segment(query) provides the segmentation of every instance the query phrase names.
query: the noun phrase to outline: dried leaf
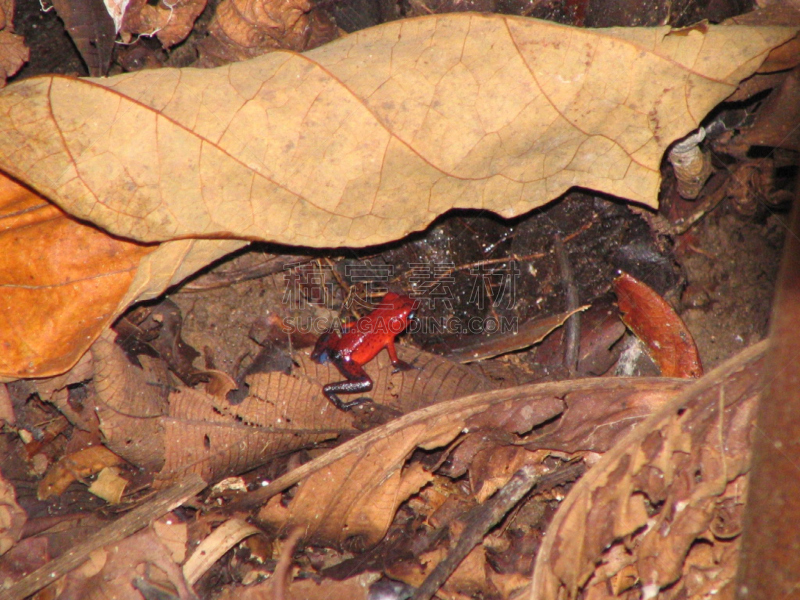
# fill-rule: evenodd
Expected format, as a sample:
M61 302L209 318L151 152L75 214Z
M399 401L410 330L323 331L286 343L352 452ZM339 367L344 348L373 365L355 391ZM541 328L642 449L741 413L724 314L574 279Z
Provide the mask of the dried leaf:
M92 347L93 364L94 368L93 389L96 397L93 402L106 445L129 462L142 468L157 471L164 466L164 429L156 418L168 412L167 398L169 390L166 368L162 362L155 362L142 357L143 368L139 368L128 361L121 348L114 343L114 333L105 331Z
M164 48L169 48L186 39L191 32L197 17L202 13L206 6L208 0L176 0L172 2L160 1L152 4L146 0L131 0L124 15L121 30L122 34L147 35L156 35Z
M74 481L86 478L100 472L107 467L121 463L121 458L103 446L93 446L63 457L49 469L46 475L39 484L37 495L41 501L61 494Z
M354 34L300 56L280 51L214 70L151 70L99 80L77 80L56 76L24 80L0 93L0 168L26 182L79 218L88 219L116 235L150 242L182 237L234 237L315 246L361 246L393 240L427 225L438 215L454 207L476 207L510 217L540 206L576 184L655 206L659 184L659 166L665 147L698 126L701 119L757 68L768 51L795 35L792 28L710 27L672 33L669 28L584 30L528 19L495 15L453 14L391 23Z
M0 562L0 577L5 582L11 582L19 580L27 574L43 566L50 560L50 546L49 539L44 536L35 536L23 539L4 553ZM8 540L3 538L1 544L4 549Z
M29 58L29 49L25 46L23 37L13 33L14 0L0 0L0 89L4 86L7 78L15 74Z
M299 355L300 370L292 376L279 372L250 375L248 381L249 396L240 404L232 405L224 398L185 388L171 392L164 363L140 355L141 367L132 364L114 341L114 332L106 332L93 345L94 368L93 381L86 403L98 417L106 445L133 464L157 472L157 486L167 485L189 472L196 472L209 482L254 468L277 456L326 440L353 429L353 415L338 410L323 396L321 388L327 377L340 378L338 372L315 364L306 355ZM392 377L389 357L380 357L367 368L376 380L375 398L405 410L487 389L487 382L464 367L441 358L406 348L398 348L400 357L416 362L419 370Z
M275 49L282 49L300 52L311 49L336 38L338 34L335 24L324 12L314 8L310 0L223 0L219 5L209 29L209 36L199 45L200 65L205 67L216 66L255 57Z
M16 424L16 419L10 395L5 384L0 383L0 424L6 423L12 426Z
M382 352L372 361L365 365L365 369L375 385L368 395L376 402L404 413L445 401L493 389L493 384L470 368L444 358L408 347L397 346L396 350L400 359L412 365L416 369L395 373L387 352ZM343 379L341 373L330 363L321 365L311 360L307 354L302 353L295 356L300 373L322 385Z
M91 379L94 373L91 354L87 352L75 366L63 375L45 379L32 380L37 392L42 401L51 403L79 430L87 432L98 432L98 421L95 406L88 397L82 397L79 402L75 402L75 394L86 391L84 383ZM99 434L95 439L99 439Z
M159 426L163 428L165 443L165 464L156 479L156 485L163 488L190 472L197 472L205 481L212 482L229 475L241 473L263 464L280 455L338 436L341 432L352 430L351 416L337 410L322 395L319 386L302 377L288 376L282 373L256 374L250 380L251 396L235 407L199 391L185 389L171 394L169 415L159 419Z
M4 302L0 311L0 377L45 377L62 373L74 365L105 327L133 301L153 298L206 264L242 246L243 242L228 240L182 240L155 246L147 246L119 239L72 218L39 196L0 173L0 288Z
M64 24L66 29L88 68L91 75L97 77L106 75L111 61L116 33L114 20L109 13L103 0L53 0L52 4Z
M14 34L7 30L2 30L0 33L0 87L4 86L7 79L13 75L29 60L30 52L24 42L23 36Z
M795 68L784 80L780 88L772 93L756 114L755 121L736 138L736 144L744 148L754 145L787 148L796 152L800 151L800 134L796 125L800 120L800 68Z
M169 514L152 523L153 530L161 541L169 551L172 559L178 564L182 564L186 558L189 540L188 523L174 518L173 514Z
M796 27L800 26L800 6L795 2L791 1L787 2L779 0L759 3L758 9L727 19L726 24L769 26L775 25ZM758 70L759 73L769 73L791 69L800 64L800 37L795 37L794 39L770 52Z
M144 256L152 252L154 248L113 238L91 226L80 223L37 195L7 178L0 176L0 254L3 258L0 268L0 287L3 299L0 333L0 373L17 377L44 376L61 373L77 361L101 329L109 324L122 298L133 282L138 262Z
M277 480L251 497L249 504L302 480L298 490L285 510L274 499L258 517L277 527L303 526L307 539L325 543L341 544L348 537L357 536L362 545L374 544L383 536L397 506L422 480L422 473L409 472L410 481L404 481L404 462L416 447L431 449L447 445L462 431L469 431L472 423L479 422L486 415L522 433L538 424L552 419L564 411L564 402L559 398L568 392L589 394L605 389L629 394L647 387L646 380L580 380L514 388L478 394L420 409L363 434ZM656 380L662 387L665 380Z
M119 475L119 470L111 466L100 471L95 481L88 488L89 492L111 504L119 504L128 481Z
M183 318L179 307L169 299L163 299L156 304L146 307L140 307L114 325L114 329L119 335L118 340L133 362L137 361L136 355L143 354L162 359L173 373L187 385L191 386L197 381L193 378L197 372L192 363L201 354L181 338Z
M617 296L622 320L645 345L651 358L660 369L663 376L693 378L702 376L703 372L698 350L690 332L674 309L653 289L625 272L614 279L614 289Z
M588 451L602 453L608 450L635 425L663 406L668 399L673 397L687 386L689 382L670 379L633 378L629 379L618 379L620 386L608 385L606 389L594 389L589 392L579 390L566 392L563 397L565 407L558 419L539 428L525 439L528 450L546 450L571 453ZM510 431L523 432L532 427L522 405L523 411L500 410L478 415L468 420L468 427L472 430L477 429L500 428Z
M648 598L669 586L668 598L695 597L686 590L713 586L696 580L698 557L689 553L699 540L713 548L717 559L726 556L726 563L716 562L715 590L722 589L735 573L736 551L732 552L728 534L719 539L714 533L721 519L741 517L741 511L729 509L744 503L754 411L761 384L761 372L765 342L748 349L699 380L619 442L573 487L553 520L538 555L530 598L576 598L585 592L597 599L613 597L606 581L621 573L638 581ZM732 523L729 529L735 532L741 525ZM629 565L635 565L636 572L633 576Z
M63 600L100 600L108 598L130 598L141 597L137 591L137 583L142 580L141 571L155 577L158 572L177 590L176 597L182 600L189 600L195 597L184 579L180 568L172 559L170 552L151 528L147 528L124 539L107 545L103 550L102 555L95 565L86 563L81 567L70 572L66 577L66 585L59 598ZM99 557L100 552L95 552L94 556Z
M299 364L298 373L290 375L279 372L252 375L248 378L250 395L239 405L229 405L228 401L187 389L171 395L169 416L159 420L159 426L164 428L166 462L157 479L159 487L168 484L188 471L197 472L207 481L215 481L225 476L243 472L266 462L276 456L335 437L341 432L353 430L353 415L337 410L322 394L321 385L342 377L334 367L315 363L303 353L295 357ZM482 378L469 372L467 368L438 357L407 348L397 347L399 357L416 365L416 370L394 374L388 356L384 353L365 367L376 383L372 396L376 401L401 411L406 411L489 389L489 384ZM406 479L389 482L398 491L422 484L410 474Z
M14 487L10 484L0 474L0 556L6 553L15 545L22 535L23 528L27 519L27 514L17 503Z

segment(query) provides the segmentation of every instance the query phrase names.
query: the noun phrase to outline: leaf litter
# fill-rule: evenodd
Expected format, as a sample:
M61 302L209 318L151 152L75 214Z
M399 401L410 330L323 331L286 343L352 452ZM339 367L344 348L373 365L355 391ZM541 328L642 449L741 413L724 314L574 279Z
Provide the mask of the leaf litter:
M593 555L562 562L554 580L571 594L580 588L651 591L669 586L677 578L693 592L730 580L735 538L746 460L742 455L749 419L735 415L709 424L711 410L691 406L687 382L672 380L617 380L561 383L488 391L496 385L469 368L403 347L404 360L417 362L419 372L391 374L385 355L367 367L376 382L376 402L405 415L370 430L267 484L260 494L245 496L252 502L274 496L258 514L259 522L279 531L303 524L307 541L353 550L369 549L380 554L380 539L399 534L410 514L417 525L430 521L414 552L420 561L393 562L390 554L383 555L387 573L418 586L425 573L449 554L448 535L453 545L465 530L463 519L443 516L455 500L473 504L504 488L519 470L533 466L540 475L555 472L574 460L601 467L622 448L634 452L623 439L637 423L649 417L653 423L663 405L680 419L687 411L703 425L694 436L694 423L683 429L671 421L663 431L649 428L650 437L635 461L600 472L591 514L598 528L586 528L580 511L573 518L576 525L562 540L557 529L544 540L534 580L552 562L548 542L556 543L564 557L575 540L581 548L610 548L608 559L594 574L588 568L599 565ZM191 390L169 378L164 361L175 343L164 345L156 358L137 354L138 367L114 343L112 335L104 335L95 342L91 359L57 383L37 382L42 398L60 402L78 426L101 431L111 448L131 464L157 474L156 485L167 487L198 473L209 483L303 448L313 456L330 436L356 436L359 416L336 412L319 393L320 385L336 375L305 359L301 349L293 373L250 374L250 395L238 406L226 405L220 396ZM529 568L497 570L507 537L530 549L541 541L542 519L515 523L513 514L493 541L476 547L442 590L443 597L460 597L470 593L516 595L528 585ZM136 564L148 562L165 572L181 598L188 592L181 575L163 555L146 558L136 551L137 537L132 537L123 563L107 562L98 580L129 592L131 583L145 594L155 582L130 577ZM702 473L711 472L709 484L681 480L684 455L693 448L707 448ZM568 487L533 496L519 511L553 514ZM732 469L713 455L713 442L723 435L723 424L739 442ZM749 363L727 369L747 382L749 395L758 386ZM300 579L290 583L288 594L308 598L318 584ZM444 481L464 476L469 492L447 490ZM731 401L711 397L709 406L739 406L736 384ZM324 563L310 555L300 560L305 569L323 569ZM659 482L658 472L675 479L674 493ZM361 580L349 597L360 597L370 580ZM720 565L713 581L701 579L712 565ZM76 390L93 387L85 394L76 410ZM720 503L709 518L709 498L718 498ZM77 571L69 585L84 585ZM691 390L711 385L703 378ZM439 499L426 507L435 488ZM154 543L149 528L140 535ZM696 540L709 541L714 536L711 550ZM641 552L626 542L641 543ZM94 424L86 412L99 415Z

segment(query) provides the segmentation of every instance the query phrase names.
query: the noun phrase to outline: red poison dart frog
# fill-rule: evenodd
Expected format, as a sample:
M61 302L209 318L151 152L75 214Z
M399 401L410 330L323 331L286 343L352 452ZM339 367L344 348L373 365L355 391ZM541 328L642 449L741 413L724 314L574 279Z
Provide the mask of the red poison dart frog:
M363 397L349 402L342 401L337 394L351 394L367 392L373 388L373 382L363 367L386 347L395 373L415 368L397 357L393 339L406 328L415 311L415 303L410 297L389 292L383 298L375 310L345 328L341 337L336 331L326 332L320 336L311 355L311 359L323 365L330 360L347 380L323 386L323 394L338 408L345 411L372 399Z

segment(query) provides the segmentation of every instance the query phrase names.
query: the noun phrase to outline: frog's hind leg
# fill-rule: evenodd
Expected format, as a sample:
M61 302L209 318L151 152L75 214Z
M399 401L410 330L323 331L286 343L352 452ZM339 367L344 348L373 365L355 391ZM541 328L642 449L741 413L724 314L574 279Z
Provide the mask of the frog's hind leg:
M346 370L342 369L343 373L348 377L348 380L329 384L323 387L323 393L335 406L341 410L346 411L356 406L372 401L372 399L367 397L361 397L348 402L343 401L337 394L354 394L368 392L373 388L373 382L362 367L353 363L347 363Z

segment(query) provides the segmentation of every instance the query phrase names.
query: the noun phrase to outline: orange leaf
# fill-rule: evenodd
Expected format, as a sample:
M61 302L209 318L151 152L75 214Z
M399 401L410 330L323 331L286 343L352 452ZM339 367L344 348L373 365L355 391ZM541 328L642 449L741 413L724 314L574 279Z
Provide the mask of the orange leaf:
M61 373L72 366L116 315L118 306L133 279L140 259L156 248L115 238L96 228L77 221L35 193L0 174L0 334L0 377L44 377Z
M623 321L646 346L649 354L660 369L663 376L690 378L702 376L703 372L697 348L692 336L679 316L667 302L651 288L626 273L622 273L613 281Z

